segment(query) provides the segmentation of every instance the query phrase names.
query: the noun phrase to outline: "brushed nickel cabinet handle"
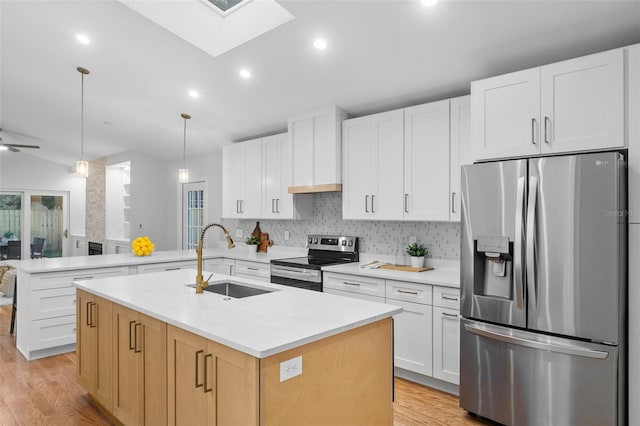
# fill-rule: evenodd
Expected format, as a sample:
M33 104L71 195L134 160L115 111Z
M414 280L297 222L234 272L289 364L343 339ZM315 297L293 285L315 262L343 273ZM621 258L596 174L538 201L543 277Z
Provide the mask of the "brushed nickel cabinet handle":
M375 213L374 207L374 203L375 195L371 195L371 213Z
M549 117L545 116L544 119L544 140L546 144L549 144L548 131L548 124L550 121Z
M195 352L195 388L203 387L203 383L198 383L199 369L199 356L200 354L204 354L204 350L199 350Z
M531 141L533 145L536 145L535 134L536 120L537 119L533 118L531 120Z
M350 286L355 286L360 287L360 283L355 283L351 282L343 281L343 284Z
M409 291L398 289L397 292L400 293L405 294L418 295L418 292L416 291Z
M456 193L454 192L452 192L451 199L451 211L452 213L456 213L455 206L455 199Z
M443 295L442 294L441 298L445 300L456 301L457 303L458 299L457 297L451 297Z
M276 213L280 213L279 208L279 203L280 199L276 199Z
M408 198L409 194L407 193L405 193L404 196L404 211L405 213L409 213L408 208Z
M208 388L208 374L207 359L213 357L212 354L208 354L204 356L204 393L212 392L213 388Z
M454 318L458 318L458 315L456 314L451 314L446 312L442 312L442 316L444 316Z
M368 201L369 195L365 195L365 212L369 213L368 206Z

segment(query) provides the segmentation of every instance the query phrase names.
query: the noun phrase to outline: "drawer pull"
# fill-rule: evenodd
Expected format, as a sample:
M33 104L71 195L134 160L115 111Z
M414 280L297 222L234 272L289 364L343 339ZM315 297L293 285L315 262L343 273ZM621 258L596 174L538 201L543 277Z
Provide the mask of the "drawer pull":
M456 314L452 314L444 312L442 312L442 316L445 316L454 318L458 318L458 315Z
M89 280L95 278L92 276L83 276L79 277L75 277L71 280Z
M409 291L398 289L397 292L400 293L405 294L418 295L418 292L416 291Z
M360 287L360 283L355 283L351 282L343 281L343 284L351 286L355 286Z
M90 301L86 303L86 324L87 326L91 326L90 319L90 306L91 302Z
M213 354L208 354L204 356L204 393L212 392L213 388L208 388L208 379L207 381L208 375L207 360L208 358L212 358Z
M195 352L195 388L203 387L203 383L198 383L199 369L199 356L200 354L204 354L204 350L199 350Z
M453 297L442 295L442 299L446 300L455 301L457 302L459 300L458 297Z
M168 271L178 270L182 269L179 267L173 267L171 268L166 268L163 270Z
M138 349L138 327L141 326L141 323L136 323L134 326L134 353L138 353L142 352L142 349Z
M130 321L129 324L129 350L134 350L134 345L132 342L132 338L133 334L131 328L132 324L135 324L135 321Z
M92 302L90 306L90 327L93 328L97 327L97 324L94 324L94 307L97 307L97 304Z
M259 268L251 267L247 267L248 270L257 271L259 271Z

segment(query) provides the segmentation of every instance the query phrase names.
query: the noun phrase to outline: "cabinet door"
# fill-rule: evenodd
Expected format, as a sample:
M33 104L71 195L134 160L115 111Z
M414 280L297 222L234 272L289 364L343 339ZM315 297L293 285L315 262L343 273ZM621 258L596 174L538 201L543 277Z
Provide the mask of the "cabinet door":
M472 164L471 153L471 143L470 139L471 135L470 124L470 96L465 96L452 99L450 105L450 202L450 221L460 221L461 177L461 165Z
M540 67L473 82L471 86L471 141L475 160L534 155L540 153Z
M372 193L373 160L372 155L372 124L374 119L370 116L343 121L343 160L344 164L343 179L343 219L371 219L370 200Z
M373 170L373 183L374 187L371 196L371 204L370 209L375 220L403 220L403 205L404 135L404 110L397 110L379 114L373 116L372 162L370 166Z
M629 197L628 201L629 211L629 223L640 223L640 44L636 44L628 48L628 106L628 123L629 127L628 138L628 167ZM640 422L640 416L637 421ZM640 407L638 411L640 415Z
M243 179L244 187L243 196L241 199L240 207L241 217L248 218L260 218L262 213L262 139L257 139L241 143L244 148L244 175Z
M96 331L96 362L97 367L96 376L95 397L98 402L109 411L112 411L113 382L113 330L112 326L113 322L113 303L97 296L93 296L95 304L93 314L95 323L94 328Z
M548 153L624 147L624 49L618 49L548 65L541 68L541 99L542 153Z
M404 309L401 313L394 316L394 366L428 376L432 375L432 306L391 299L387 299L388 303L393 305L400 306Z
M77 332L77 368L78 380L82 387L86 389L91 395L95 395L96 385L97 357L97 333L91 323L91 316L92 306L94 299L92 295L81 290L77 290L77 312L76 316L77 324L76 328Z
M457 310L438 307L433 307L433 377L459 385L459 360L460 356L459 343L459 319Z
M243 192L244 182L244 150L242 144L223 145L222 177L223 185L223 194L222 198L223 204L223 217L230 218L236 218L241 216L240 211L240 202L244 196Z
M422 220L445 221L449 219L449 102L446 100L404 109L405 123L404 166L404 220Z
M204 367L206 348L206 339L178 328L168 325L167 330L167 346L168 380L167 384L168 394L168 425L215 425L215 411L209 415L208 410L215 410L215 405L210 403L210 397L208 396L211 392L205 393L204 382Z
M291 186L306 186L313 185L314 161L314 149L313 114L306 114L289 119L288 128L288 137L291 151L292 173L292 181Z
M262 203L262 218L279 218L277 200L280 200L280 207L286 207L283 199L283 195L290 195L282 192L284 185L283 178L285 163L283 161L283 138L281 134L268 137L262 138L262 164L263 180Z
M143 400L143 425L165 425L167 421L167 346L166 323L139 313L139 322L138 351L137 355L143 364L142 372Z
M138 313L120 305L114 304L113 309L113 351L114 355L113 374L114 391L113 396L113 413L116 418L127 425L138 425L143 424L143 411L141 407L143 392L141 379L142 375L142 364L136 352L140 345L140 326L135 326L138 322Z

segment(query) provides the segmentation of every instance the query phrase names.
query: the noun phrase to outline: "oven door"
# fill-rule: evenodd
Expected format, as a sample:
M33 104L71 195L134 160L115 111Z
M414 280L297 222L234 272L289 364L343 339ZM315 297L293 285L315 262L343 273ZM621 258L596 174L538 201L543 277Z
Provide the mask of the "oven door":
M271 268L270 279L271 283L290 286L305 289L317 291L322 291L322 272L318 270L299 268L287 266L271 264Z

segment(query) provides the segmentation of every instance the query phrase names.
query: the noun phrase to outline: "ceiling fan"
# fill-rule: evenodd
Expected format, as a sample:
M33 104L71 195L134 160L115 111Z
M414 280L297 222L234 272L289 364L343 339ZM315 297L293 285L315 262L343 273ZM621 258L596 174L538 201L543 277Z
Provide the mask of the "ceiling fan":
M20 144L12 143L5 143L1 133L13 133L17 136L24 136L29 138L36 139L35 138L25 135L20 134L16 132L10 132L0 128L0 151L8 150L12 152L20 152L20 148L38 149L41 147L37 145Z

